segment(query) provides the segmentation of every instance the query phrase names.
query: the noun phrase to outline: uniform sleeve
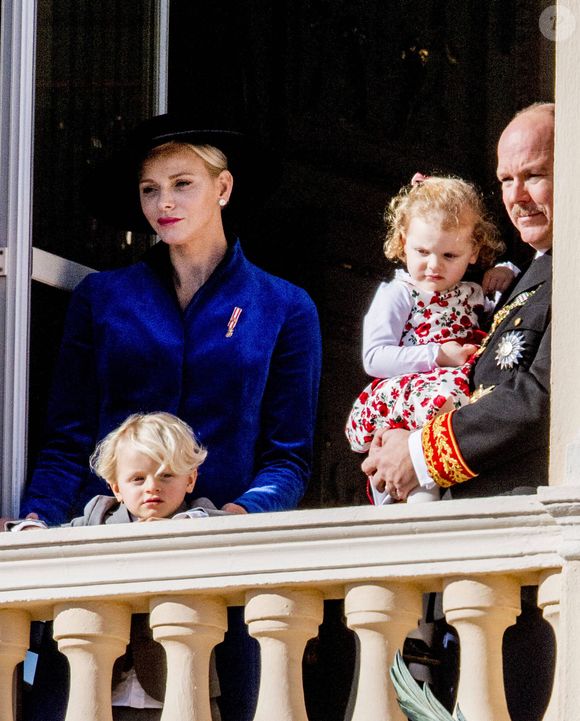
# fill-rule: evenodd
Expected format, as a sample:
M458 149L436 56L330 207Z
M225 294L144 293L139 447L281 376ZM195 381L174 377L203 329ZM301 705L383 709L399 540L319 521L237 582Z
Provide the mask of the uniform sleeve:
M363 331L363 365L366 372L376 378L385 378L408 373L429 371L435 367L439 344L433 343L411 346L401 346L400 343L404 329L412 308L412 301L406 286L401 282L395 280L389 283L381 283L364 320Z
M90 284L92 277L88 276L77 288L71 298L61 347L55 370L47 417L47 440L39 455L31 480L25 492L21 508L22 515L34 512L51 524L60 524L70 520L81 488L90 476L88 458L94 447L97 425L97 387L90 298Z
M233 501L251 512L277 511L294 509L304 494L311 471L315 422L321 367L321 338L318 318L315 306L305 292L300 291L295 301L290 304L288 315L281 328L271 362L267 383L262 401L261 424L261 436L258 442L256 472L249 490Z
M550 338L551 326L549 322L543 334L533 361L527 369L514 373L506 380L482 395L478 400L450 413L438 416L424 427L422 437L423 450L430 475L440 486L447 487L469 480L498 466L505 458L516 459L521 457L524 464L526 457L539 448L548 447L549 430Z

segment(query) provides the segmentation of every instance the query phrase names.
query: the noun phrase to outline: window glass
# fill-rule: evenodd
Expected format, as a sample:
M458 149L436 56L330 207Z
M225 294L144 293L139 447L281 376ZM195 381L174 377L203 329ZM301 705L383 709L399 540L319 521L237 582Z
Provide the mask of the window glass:
M125 130L149 115L153 106L155 62L155 0L76 0L40 0L38 4L36 71L33 243L37 247L98 269L112 267L128 263L141 253L149 238L136 238L107 228L90 217L83 191L87 170L119 142Z
M142 254L152 240L151 236L131 236L105 226L90 216L83 190L87 171L120 144L126 130L150 115L155 104L156 51L155 46L156 0L39 0L37 28L33 213L33 246L99 270L129 264ZM70 292L36 282L32 284L30 326L28 473L33 470L36 453L41 446L47 398Z

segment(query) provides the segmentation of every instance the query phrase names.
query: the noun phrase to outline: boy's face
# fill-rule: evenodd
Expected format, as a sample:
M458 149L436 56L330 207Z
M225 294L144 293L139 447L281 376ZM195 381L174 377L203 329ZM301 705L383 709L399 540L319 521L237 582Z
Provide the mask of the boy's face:
M140 452L126 439L121 439L117 450L116 479L110 486L116 498L124 503L130 512L140 521L146 521L170 517L176 512L181 505L186 494L192 491L195 484L196 472L189 475L176 475L169 471L158 473L158 464L148 456Z

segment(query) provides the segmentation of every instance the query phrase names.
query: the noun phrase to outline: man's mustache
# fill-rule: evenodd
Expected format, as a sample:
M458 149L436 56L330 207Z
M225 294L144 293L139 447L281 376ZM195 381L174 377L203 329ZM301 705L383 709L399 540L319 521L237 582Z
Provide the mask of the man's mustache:
M517 218L531 215L537 213L544 213L542 206L537 205L534 203L521 204L517 203L512 206L511 213L512 217L517 219Z

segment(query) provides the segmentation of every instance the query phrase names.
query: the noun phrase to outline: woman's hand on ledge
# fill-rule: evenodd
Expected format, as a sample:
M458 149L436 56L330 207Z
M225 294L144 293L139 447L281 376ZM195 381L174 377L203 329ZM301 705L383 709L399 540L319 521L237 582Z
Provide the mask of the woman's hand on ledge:
M221 510L229 513L242 514L247 514L247 510L240 505L233 503L227 503L222 506Z

